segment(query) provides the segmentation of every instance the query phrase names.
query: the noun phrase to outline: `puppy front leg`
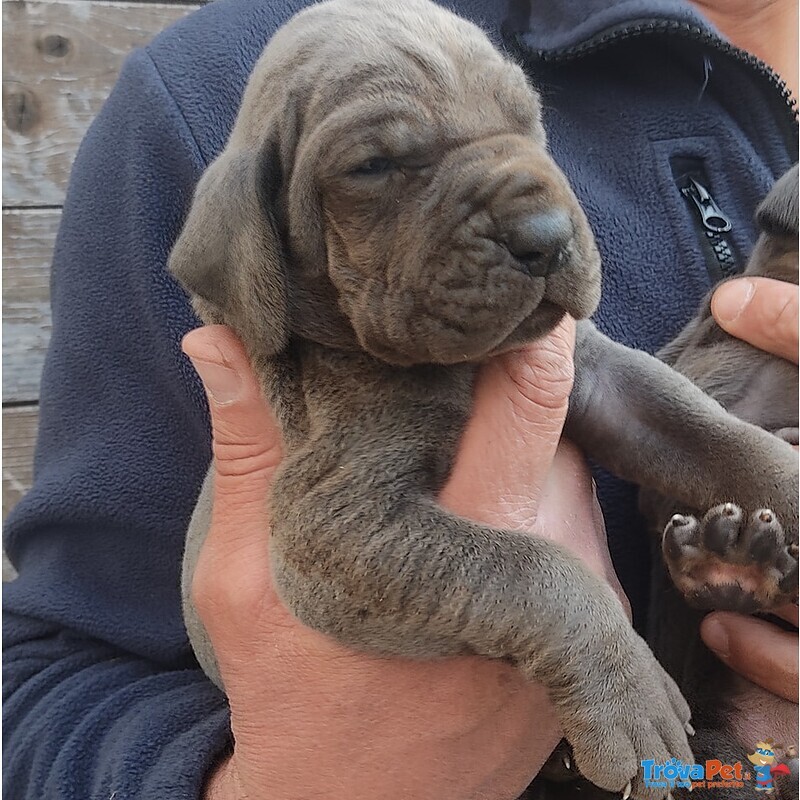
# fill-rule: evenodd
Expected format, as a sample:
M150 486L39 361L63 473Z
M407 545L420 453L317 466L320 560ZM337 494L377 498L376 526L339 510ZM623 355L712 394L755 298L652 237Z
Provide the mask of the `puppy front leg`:
M705 509L733 501L751 513L761 509L771 509L779 515L788 542L797 543L798 493L798 458L793 449L773 435L730 414L686 378L651 355L622 346L601 334L590 322L580 322L576 346L576 378L565 431L594 458L620 476L686 504L687 509Z
M642 759L691 758L684 731L689 711L678 691L629 624L613 592L577 560L551 542L516 532L484 528L449 514L418 490L414 493L385 461L358 465L369 486L353 485L346 462L322 470L321 479L299 491L310 454L289 460L273 490L272 560L277 588L289 608L307 624L357 648L392 656L432 658L468 653L512 660L529 678L547 686L581 772L598 785L621 793L630 781L635 797L661 798L667 790L645 788L642 779ZM395 492L382 491L389 484Z

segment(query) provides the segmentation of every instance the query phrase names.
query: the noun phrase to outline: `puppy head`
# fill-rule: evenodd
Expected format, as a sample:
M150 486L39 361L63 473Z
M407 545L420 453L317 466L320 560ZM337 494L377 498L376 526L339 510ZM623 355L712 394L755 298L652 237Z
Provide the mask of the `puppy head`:
M798 192L799 188L798 175L798 166L795 165L779 179L757 210L756 218L761 230L761 234L744 273L750 275L770 277L798 284Z
M517 66L503 59L479 29L425 0L332 0L303 10L275 35L256 66L227 148L201 179L187 223L171 255L170 269L194 295L196 307L206 321L225 322L237 330L253 354L278 352L292 332L332 347L358 347L394 365L477 361L547 333L567 311L577 318L591 315L599 298L599 258L588 223L565 179L547 152L538 98Z

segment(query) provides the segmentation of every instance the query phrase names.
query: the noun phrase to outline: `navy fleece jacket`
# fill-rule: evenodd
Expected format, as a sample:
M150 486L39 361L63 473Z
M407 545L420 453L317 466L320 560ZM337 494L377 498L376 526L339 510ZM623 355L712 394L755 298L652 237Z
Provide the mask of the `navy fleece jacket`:
M7 522L6 548L20 575L4 592L4 790L8 798L196 799L209 766L231 742L225 700L196 667L181 621L178 584L184 530L209 459L209 422L201 386L178 348L182 334L197 324L185 298L165 271L165 261L186 213L197 178L226 142L249 71L274 29L305 3L298 0L219 0L173 26L127 60L117 86L81 146L70 184L53 264L53 334L41 391L41 423L33 488ZM775 179L797 159L795 117L779 82L758 61L727 46L686 3L676 0L535 0L532 12L523 0L452 0L451 7L486 27L520 59L542 90L552 151L572 181L596 232L605 265L604 298L596 320L613 337L651 352L677 332L721 269L735 269L754 241L753 209ZM598 472L614 561L640 619L646 603L648 546L637 517L632 488ZM722 243L704 236L691 200L682 195L689 173L703 181L733 226Z

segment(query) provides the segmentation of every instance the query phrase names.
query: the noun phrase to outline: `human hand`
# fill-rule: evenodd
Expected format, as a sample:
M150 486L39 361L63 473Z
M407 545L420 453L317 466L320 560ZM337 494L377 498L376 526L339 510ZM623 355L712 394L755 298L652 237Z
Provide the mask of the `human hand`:
M206 798L264 797L274 799L314 796L330 798L407 797L463 800L470 797L517 798L561 737L544 690L528 683L508 664L470 657L429 662L383 659L351 651L299 623L281 603L273 588L266 543L269 520L265 499L281 456L280 435L262 400L240 344L228 330L214 325L187 335L184 345L206 383L214 430L215 492L211 527L196 567L192 594L214 647L230 703L235 750L207 785ZM543 512L560 483L547 475L563 423L571 380L571 329L567 325L560 333L522 354L507 355L482 376L476 391L476 410L443 502L453 510L468 514L479 489L484 488L483 503L475 509L485 521L517 527ZM582 504L570 496L570 513L594 532L596 520L588 479L578 491L586 512L574 511ZM561 469L571 462L561 454Z

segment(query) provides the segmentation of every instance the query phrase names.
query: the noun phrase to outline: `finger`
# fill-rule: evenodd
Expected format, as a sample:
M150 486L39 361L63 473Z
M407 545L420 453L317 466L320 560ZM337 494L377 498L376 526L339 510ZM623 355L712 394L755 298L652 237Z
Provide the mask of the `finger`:
M792 702L798 702L798 637L796 633L784 631L764 620L727 612L714 612L705 618L701 626L701 635L707 646L714 651L721 660L742 676L773 693Z
M782 281L758 277L732 280L721 285L713 295L711 306L712 312L719 325L729 333L748 342L758 348L780 356L794 363L798 363L798 287Z
M480 514L486 508L522 500L535 512L560 439L573 381L574 320L566 318L551 334L520 350L502 355L482 367L475 389L473 412L461 441L453 474L441 496L442 502L451 509L479 521L491 522Z
M207 326L191 332L184 338L183 349L194 365L204 384L208 398L213 432L214 480L210 525L198 557L192 580L192 594L195 605L212 639L223 674L231 675L231 665L226 657L229 652L241 653L242 645L240 631L259 619L283 626L291 617L279 600L273 586L269 555L269 528L268 500L274 473L281 460L282 448L279 428L261 393L242 344L229 328L222 326Z
M221 530L230 535L244 534L255 525L259 530L262 543L267 510L267 499L273 474L280 462L282 451L279 427L263 397L251 369L243 346L230 329L223 326L207 326L192 331L184 338L183 349L194 365L204 384L208 398L213 432L214 476L214 518L225 520ZM211 532L217 532L218 526L214 525Z

